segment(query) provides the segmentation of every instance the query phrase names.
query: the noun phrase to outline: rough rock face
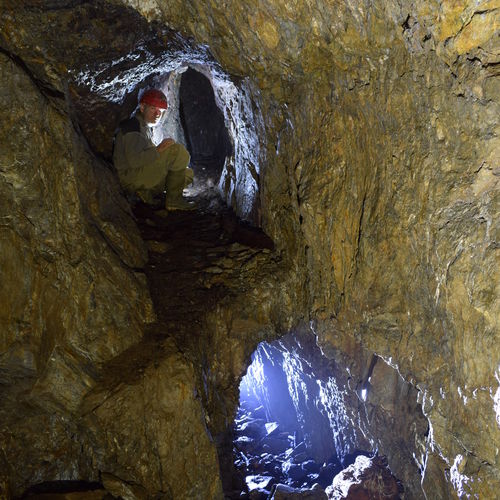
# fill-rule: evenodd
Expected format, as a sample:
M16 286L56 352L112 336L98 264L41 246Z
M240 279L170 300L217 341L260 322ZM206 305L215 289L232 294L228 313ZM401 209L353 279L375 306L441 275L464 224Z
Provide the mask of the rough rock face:
M420 490L421 471L414 462L408 462L407 457L417 457L425 454L429 426L418 400L418 391L402 379L398 372L376 356L366 359L366 353L357 353L357 363L365 368L363 373L355 374L357 366L333 354L330 358L323 355L315 343L317 339L307 328L285 336L271 344L260 345L254 356L254 360L244 381L249 398L255 397L258 403L266 410L268 420L275 421L289 431L297 429L297 440L303 439L309 456L320 463L333 459L334 463L349 463L359 451L391 450L392 470L405 486L406 494L410 497Z
M304 320L312 325L324 353L347 370L349 391L369 387L366 405L378 417L358 424L380 447L400 480L412 467L422 473L422 487L410 481L414 498L476 495L493 499L500 487L500 376L497 225L499 160L499 5L497 1L409 0L218 2L169 0L76 2L31 0L21 3L6 0L0 13L0 98L3 123L0 133L0 385L0 489L17 495L34 483L57 479L96 479L104 471L149 494L193 487L219 495L213 445L192 416L206 408L213 431L222 432L234 410L237 381L258 341L283 333ZM219 103L227 85L225 114L233 140L247 136L250 146L235 140L235 159L226 173L225 195L241 215L259 222L275 242L284 272L217 304L204 323L208 332L189 360L170 347L155 371L147 361L145 373L162 396L153 410L138 398L146 390L142 383L117 379L111 396L92 416L85 402L104 397L103 374L133 351L154 315L142 268L146 261L145 248L111 169L95 156L109 157L111 133L123 108L132 107L139 87L172 70L165 46L179 56L176 63L207 65L215 80L222 71L238 77L219 80ZM170 462L163 447L158 448L158 465L145 472L141 465L150 460L148 440L173 429L154 428L158 416L171 412L167 395L177 398L193 423L193 435L185 437L183 452L194 461L195 434L210 465L199 481L173 486L158 470ZM395 420L409 422L418 405L402 408L397 402L417 398L429 423L428 441L414 443L422 454L408 457L411 446L381 432ZM131 412L147 412L151 417L139 443L124 430L129 424L119 410L124 397ZM200 403L186 387L202 389L204 380L208 393ZM97 92L96 84L119 87L119 96ZM128 449L140 454L139 466L130 472ZM167 376L179 385L166 386L157 375ZM388 362L372 365L373 353ZM90 78L75 81L81 70ZM389 380L392 394L382 392Z
M356 342L383 357L397 367L404 378L418 388L433 430L420 468L425 469L424 489L446 498L452 488L457 494L474 493L487 497L494 495L498 484L498 383L498 276L495 215L498 207L498 40L499 12L497 2L427 2L416 7L410 2L358 2L354 4L289 2L229 4L194 2L189 13L158 1L158 15L179 29L185 28L210 46L225 68L253 76L261 88L269 149L268 161L262 183L265 227L282 247L296 250L296 264L307 270L309 308L322 344L356 356Z
M207 434L200 399L193 397L196 385L194 368L179 351L174 342L170 341L160 345L143 343L126 352L119 365L115 362L113 367L120 374L106 377L107 382L87 395L81 409L83 416L82 424L92 436L93 454L100 470L119 478L126 478L126 483L141 487L143 498L153 497L159 492L166 498L201 498L200 492L205 492L208 499L222 496L215 446L211 443ZM138 356L155 362L150 364L144 363L138 369L137 362ZM141 429L137 428L141 421Z
M371 459L367 457L361 456L356 458L355 463L350 466L336 476L333 481L331 487L327 488L326 492L329 499L334 500L348 499L351 500L362 500L366 499L377 500L387 499L400 500L402 491L396 480L387 468L387 462L381 457Z
M308 331L288 335L270 344L261 344L255 354L249 375L247 371L249 396L256 399L256 404L264 406L268 421L276 422L285 429L295 432L297 443L303 440L309 456L319 463L323 463L333 456L340 462L346 455L355 451L356 445L361 446L361 439L356 439L353 426L348 425L343 398L345 392L336 385L343 382L344 372L322 355L316 345L314 336ZM348 406L355 406L355 401L350 401Z
M11 465L22 456L23 435L38 427L48 429L34 446L46 456L45 470L57 470L59 460L52 460L50 449L56 446L79 462L78 444L70 442L75 424L70 420L85 393L95 384L99 366L129 347L141 338L145 324L154 320L152 306L144 277L132 271L145 264L146 252L138 231L130 217L130 210L118 190L115 178L107 168L90 155L68 119L64 108L42 94L22 68L0 53L1 100L3 115L0 183L2 220L0 242L1 301L0 324L1 331L2 439L16 444L15 448L4 447L5 458ZM36 464L27 459L23 470L13 467L13 474L32 478L43 477L44 471L29 469ZM13 414L6 401L26 400L26 412Z

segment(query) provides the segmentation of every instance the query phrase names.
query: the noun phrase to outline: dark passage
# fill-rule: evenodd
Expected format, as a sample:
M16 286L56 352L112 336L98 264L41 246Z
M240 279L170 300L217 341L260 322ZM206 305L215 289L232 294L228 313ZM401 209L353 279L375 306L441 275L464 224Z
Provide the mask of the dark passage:
M190 68L182 76L179 96L180 100L180 116L185 135L188 149L191 155L191 162L196 174L196 183L210 186L218 183L227 156L232 154L232 145L230 137L225 125L223 114L216 104L214 93L211 83L204 75L197 71Z

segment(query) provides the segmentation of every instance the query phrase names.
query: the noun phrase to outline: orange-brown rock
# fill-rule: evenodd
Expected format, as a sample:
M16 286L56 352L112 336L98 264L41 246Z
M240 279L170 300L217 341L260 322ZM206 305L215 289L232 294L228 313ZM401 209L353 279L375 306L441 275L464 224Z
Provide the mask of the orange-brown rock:
M355 401L362 384L372 384L365 401L348 409L352 417L366 411L359 424L368 440L379 447L397 477L413 486L407 498L495 497L500 487L500 383L498 218L499 134L499 1L448 0L264 1L99 0L95 2L4 0L0 13L0 347L0 492L17 497L34 484L57 480L103 481L102 471L118 478L108 488L178 498L221 498L214 438L221 438L234 416L239 380L257 343L310 324L324 353L345 368L347 399ZM166 85L190 64L209 76L236 150L223 171L222 193L238 214L260 225L275 243L266 253L245 242L243 249L231 247L230 231L221 229L225 249L203 253L199 235L190 233L182 250L189 257L199 315L175 315L159 298L160 287L151 285L152 257L168 256L169 246L149 244L148 251L136 222L109 163L112 132L118 121L133 110L139 88L152 84ZM421 408L430 428L427 436L410 444L412 417ZM162 340L157 359L144 345L151 337ZM406 435L401 443L386 433L392 423ZM145 368L137 379L124 371L125 366ZM421 449L420 456L408 456L408 449ZM180 422L190 422L189 433Z

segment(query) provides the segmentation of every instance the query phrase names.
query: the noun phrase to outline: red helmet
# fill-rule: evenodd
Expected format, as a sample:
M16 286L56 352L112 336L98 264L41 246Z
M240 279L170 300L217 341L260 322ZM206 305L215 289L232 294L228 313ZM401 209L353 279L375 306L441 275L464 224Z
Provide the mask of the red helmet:
M140 104L146 104L151 106L155 106L162 109L167 109L168 105L167 103L167 99L164 93L159 90L155 89L149 89L143 93L140 99Z

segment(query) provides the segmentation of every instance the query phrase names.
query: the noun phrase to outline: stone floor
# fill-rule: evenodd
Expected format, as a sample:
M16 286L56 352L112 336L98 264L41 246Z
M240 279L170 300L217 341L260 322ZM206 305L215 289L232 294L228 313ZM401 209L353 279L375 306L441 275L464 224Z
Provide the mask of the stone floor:
M174 336L180 347L185 346L196 332L196 326L201 320L205 312L215 306L227 294L238 295L246 288L245 276L241 274L243 264L259 254L262 262L268 261L274 244L262 231L240 221L213 191L209 190L194 197L198 209L191 211L167 211L163 209L154 209L141 203L134 205L133 211L149 251L149 261L145 269L158 320L155 328L158 332L165 331ZM183 334L189 330L189 337Z
M303 499L314 500L339 499L362 500L398 500L405 497L402 485L392 474L388 467L386 458L359 453L344 457L342 465L335 456L323 463L318 463L308 454L305 444L297 432L282 428L279 424L267 420L263 407L254 408L243 400L240 405L234 426L235 433L234 448L235 463L238 471L245 479L248 491L235 491L226 497L230 499L267 500L296 500Z
M241 474L245 477L247 486L250 491L249 498L268 498L278 485L303 494L305 498L311 498L326 499L325 488L331 484L334 477L344 467L333 458L325 463L317 463L307 452L305 444L296 431L284 428L275 422L268 422L263 407L253 408L246 401L242 401L235 422L235 437L234 446L236 466Z

